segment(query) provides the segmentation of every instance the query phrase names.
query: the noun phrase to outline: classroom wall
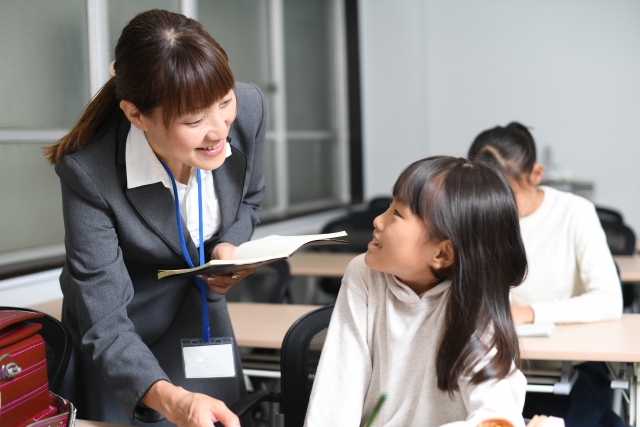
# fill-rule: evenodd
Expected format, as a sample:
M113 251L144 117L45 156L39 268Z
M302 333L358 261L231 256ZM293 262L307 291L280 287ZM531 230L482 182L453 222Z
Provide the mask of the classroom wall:
M365 149L365 194L369 197L388 191L401 169L414 159L433 154L463 155L478 131L516 119L531 127L540 152L544 146L551 147L557 170L574 179L592 181L595 185L595 203L619 208L636 232L640 234L640 179L635 174L640 158L640 2L633 0L591 1L507 0L402 0L391 2L380 0L361 0L360 5Z

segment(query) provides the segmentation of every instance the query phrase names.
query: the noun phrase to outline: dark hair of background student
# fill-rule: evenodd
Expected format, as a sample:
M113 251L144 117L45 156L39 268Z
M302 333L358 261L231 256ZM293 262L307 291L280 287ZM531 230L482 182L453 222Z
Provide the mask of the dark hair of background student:
M446 310L446 326L438 349L436 365L438 388L451 392L459 389L458 379L463 375L471 376L472 383L478 384L490 379L502 379L509 375L513 361L519 366L518 341L510 311L509 292L511 288L519 285L525 277L527 264L524 246L521 239L517 209L512 190L504 176L493 164L450 157L430 157L413 163L403 171L392 189L395 200L406 205L425 222L430 238L437 242L450 239L454 250L454 262L449 268L432 272L440 280L451 279L452 283ZM488 364L475 373L470 371L491 348L498 350Z
M475 139L469 149L468 158L488 161L499 165L508 177L518 182L531 174L533 167L536 162L536 149L534 140L527 127L517 122L511 122L506 127L498 126L481 132Z
M185 16L162 10L150 10L137 15L123 30L115 49L115 66L116 76L111 78L88 105L79 120L67 135L53 145L44 148L44 153L52 164L57 164L63 155L74 153L106 131L122 112L119 106L119 100L126 100L134 104L143 115L151 116L156 108L160 106L165 127L170 127L176 117L192 113L221 99L234 87L235 83L226 53L198 22Z

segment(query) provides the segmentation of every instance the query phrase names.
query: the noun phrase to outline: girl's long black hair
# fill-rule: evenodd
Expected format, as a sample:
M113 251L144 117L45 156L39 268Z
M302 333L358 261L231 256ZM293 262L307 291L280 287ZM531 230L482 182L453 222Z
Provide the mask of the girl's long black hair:
M454 250L454 262L449 268L433 272L439 280L451 279L452 283L446 310L446 325L443 331L437 354L437 383L440 390L452 392L459 389L458 379L462 376L471 376L471 383L478 384L491 379L502 379L511 373L513 361L519 366L518 341L510 311L509 290L522 282L526 274L527 264L524 246L521 238L517 210L513 193L506 178L496 165L480 161L471 161L461 158L438 156L422 159L408 166L401 174L393 188L393 196L397 201L406 205L425 222L430 238L436 241L450 240ZM473 369L492 348L498 350L489 362L479 370Z

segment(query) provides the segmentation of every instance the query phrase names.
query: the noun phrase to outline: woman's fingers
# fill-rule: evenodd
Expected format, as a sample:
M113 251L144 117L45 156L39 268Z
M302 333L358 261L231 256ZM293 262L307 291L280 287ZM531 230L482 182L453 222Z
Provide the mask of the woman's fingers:
M220 421L226 427L240 427L240 423L238 418L222 401L197 393L192 393L193 396L188 406L188 416L181 420L177 423L179 427L211 427L215 421Z
M224 403L220 401L216 401L222 406L219 408L215 408L214 415L217 419L220 422L226 427L240 427L240 422L236 414L235 414L224 405Z
M255 268L238 271L230 275L218 276L219 275L202 276L198 276L205 281L211 290L213 292L224 295L230 288L238 283L243 279L255 271Z

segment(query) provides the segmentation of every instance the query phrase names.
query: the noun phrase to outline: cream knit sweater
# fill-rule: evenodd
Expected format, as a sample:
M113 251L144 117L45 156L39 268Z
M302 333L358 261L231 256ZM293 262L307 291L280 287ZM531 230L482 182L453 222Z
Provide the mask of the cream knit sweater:
M470 384L467 378L460 378L460 391L449 394L438 389L436 375L436 353L444 323L445 309L451 282L446 281L419 296L393 276L368 269L361 254L350 263L344 277L322 353L312 392L305 425L309 427L325 426L357 427L365 423L382 392L387 391L388 397L373 425L378 426L418 427L455 426L475 427L483 420L491 418L506 418L516 427L525 426L521 414L525 395L526 381L522 373L516 369L506 378L500 381L490 381L477 385ZM492 352L481 363L486 363Z
M622 313L622 298L619 278L602 229L593 204L582 197L541 186L545 196L541 206L532 214L520 220L521 231L528 259L528 272L524 282L512 291L512 306L531 306L537 323L589 322L620 318Z

